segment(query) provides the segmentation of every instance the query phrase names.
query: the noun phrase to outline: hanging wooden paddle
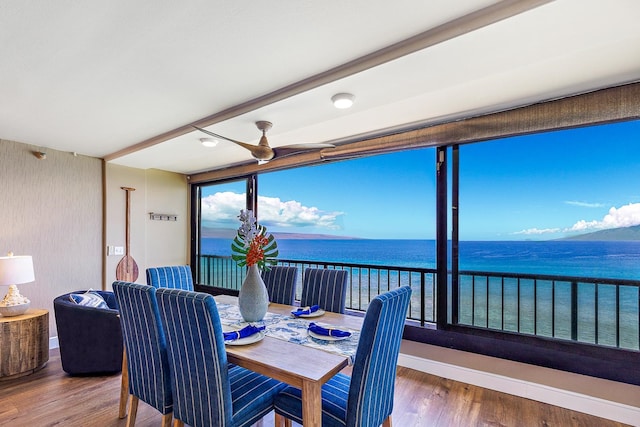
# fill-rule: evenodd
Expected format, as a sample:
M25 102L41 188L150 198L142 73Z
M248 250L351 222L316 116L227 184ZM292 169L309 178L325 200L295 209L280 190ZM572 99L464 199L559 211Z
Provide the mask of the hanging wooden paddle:
M130 191L135 191L135 188L121 187L126 193L126 238L125 255L118 264L116 270L116 279L121 281L134 282L137 280L139 272L138 270L138 266L135 261L130 255Z

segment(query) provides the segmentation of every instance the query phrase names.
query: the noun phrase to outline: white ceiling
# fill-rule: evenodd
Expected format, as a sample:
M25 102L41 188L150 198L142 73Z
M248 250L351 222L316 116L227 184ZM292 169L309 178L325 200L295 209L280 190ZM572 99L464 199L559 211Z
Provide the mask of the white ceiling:
M470 0L324 0L231 1L213 0L83 0L0 0L0 139L107 159L116 164L145 169L154 168L189 174L252 161L249 152L226 141L213 148L202 148L198 139L206 135L188 130L191 123L206 124L212 132L256 144L260 135L253 122L262 119L275 123L268 135L271 146L303 142L347 141L359 137L481 114L605 87L640 80L640 2L636 0L530 0L510 1ZM353 66L340 75L335 68L415 36L430 45L407 54L391 49L387 57L373 55L362 71ZM337 92L352 92L357 98L351 110L335 110L329 100ZM148 146L150 140L158 144L124 155L118 154L130 147ZM485 26L483 22L503 13L513 16ZM173 131L176 136L165 141L160 135ZM517 14L524 4L533 8ZM295 84L305 81L302 91ZM478 12L490 6L491 13Z

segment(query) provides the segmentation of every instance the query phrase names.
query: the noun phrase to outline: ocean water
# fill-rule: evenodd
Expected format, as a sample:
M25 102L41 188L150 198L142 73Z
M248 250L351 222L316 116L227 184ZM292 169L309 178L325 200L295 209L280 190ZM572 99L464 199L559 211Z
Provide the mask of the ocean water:
M584 277L640 280L640 241L463 241L459 243L460 269L488 272L542 274ZM435 257L436 249L434 240L371 240L367 239L341 240L328 240L278 239L279 258L284 259L352 263L407 267L435 268ZM230 255L230 239L204 238L201 243L202 254L219 255Z

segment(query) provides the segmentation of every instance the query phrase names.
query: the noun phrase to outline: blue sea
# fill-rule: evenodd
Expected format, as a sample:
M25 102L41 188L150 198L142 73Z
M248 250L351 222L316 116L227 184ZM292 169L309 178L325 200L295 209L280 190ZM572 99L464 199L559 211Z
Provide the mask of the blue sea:
M460 270L491 272L541 274L600 278L625 279L640 280L640 241L463 241L459 243ZM279 258L304 261L320 261L408 267L435 268L435 240L381 240L359 239L348 240L304 239L278 239ZM202 254L217 255L230 255L230 239L204 238L202 242Z

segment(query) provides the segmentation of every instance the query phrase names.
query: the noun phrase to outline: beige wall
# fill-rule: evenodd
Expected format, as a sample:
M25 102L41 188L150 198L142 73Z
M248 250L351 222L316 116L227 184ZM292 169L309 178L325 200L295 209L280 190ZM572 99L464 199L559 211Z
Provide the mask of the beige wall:
M135 261L139 269L138 283L146 283L145 271L148 266L189 264L188 249L189 235L188 188L186 177L178 174L155 170L142 170L107 164L106 169L106 215L108 219L106 230L106 245L125 247L126 241L126 193L121 187L136 188L130 194L130 255ZM111 290L111 285L116 278L116 268L123 255L106 256L105 288ZM177 221L159 221L150 219L150 212L177 215Z
M0 139L0 255L12 250L17 255L33 255L35 282L18 286L22 293L30 299L33 308L44 308L50 310L50 337L57 336L52 299L61 294L82 289L111 289L111 284L115 279L115 269L122 256L106 256L106 245L125 246L125 192L119 188L123 186L137 188L131 194L131 254L138 264L140 273L137 282L144 283L146 266L188 264L189 234L189 199L187 179L183 175L154 170L141 170L108 164L104 166L103 182L103 160L44 148L46 159L40 160L33 155L33 151L42 151L40 147ZM178 222L150 221L149 212L165 213L178 215ZM6 287L0 287L0 299L6 292ZM103 240L103 213L105 220Z
M50 313L50 336L56 335L52 301L56 296L69 291L92 288L101 289L102 282L102 160L53 150L46 150L47 158L39 161L32 153L40 147L2 140L0 144L0 225L0 252L4 255L9 249L17 255L32 255L36 282L19 286L20 292L31 300L31 307L48 309ZM7 291L3 285L0 289L2 297Z

